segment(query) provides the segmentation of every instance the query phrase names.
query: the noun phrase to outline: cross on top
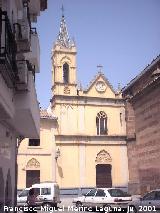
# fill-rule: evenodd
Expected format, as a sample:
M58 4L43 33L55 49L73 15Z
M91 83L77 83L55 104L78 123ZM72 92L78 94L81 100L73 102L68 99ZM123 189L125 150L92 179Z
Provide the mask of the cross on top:
M63 3L61 8L62 14L63 17L64 15L64 10Z
M98 71L101 72L103 68L103 66L101 65L97 65Z

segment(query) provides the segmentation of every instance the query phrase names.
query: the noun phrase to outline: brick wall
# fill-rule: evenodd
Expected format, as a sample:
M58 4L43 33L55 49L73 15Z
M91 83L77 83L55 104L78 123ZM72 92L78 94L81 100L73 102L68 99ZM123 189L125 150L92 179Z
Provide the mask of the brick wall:
M137 194L141 193L142 194L152 189L159 188L160 184L160 122L160 82L159 78L154 82L146 87L146 84L144 89L136 95L132 97L133 98L126 102L126 113L127 131L127 135L128 143L127 141L128 154L129 176L129 189L130 193ZM143 81L142 79L142 84L147 82L147 80ZM137 93L137 85L135 85L136 94ZM136 136L134 139L134 132ZM134 86L132 89L134 91ZM143 85L140 86L143 88ZM134 92L132 94L135 94Z

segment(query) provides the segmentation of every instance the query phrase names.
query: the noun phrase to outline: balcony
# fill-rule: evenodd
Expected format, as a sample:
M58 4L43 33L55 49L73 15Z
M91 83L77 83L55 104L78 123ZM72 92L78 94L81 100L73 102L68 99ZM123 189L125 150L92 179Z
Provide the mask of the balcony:
M31 19L32 22L37 22L37 16L38 16L40 15L40 11L45 11L43 10L47 9L47 0L35 0L31 1L31 0L29 2L29 7Z
M16 41L23 41L24 44L28 39L30 35L30 27L26 28L27 32L21 29L23 29L22 23L17 23L16 26L19 31L16 31L16 37L13 31L9 20L6 12L0 9L0 120L5 120L16 130L17 134L25 137L34 138L39 138L40 120L39 109L39 105L37 101L37 97L35 87L33 73L34 75L34 66L30 64L27 60L24 60L23 54L17 52L17 46ZM28 26L29 23L28 18L26 24ZM29 34L28 30L29 28Z
M18 76L18 80L17 78L16 84L15 86L17 90L21 91L29 89L28 88L28 75L29 69L28 64L26 60L17 60Z
M14 24L15 33L15 37L17 42L17 52L22 53L28 52L30 51L31 43L31 38L30 31L31 25L29 13L29 9L27 5L28 4L24 4L23 9L23 14L21 18L17 20L19 21L18 22Z
M47 0L40 0L40 3L41 11L45 11L43 10L47 9Z
M15 40L15 37L11 27L10 22L7 15L7 12L0 9L0 27L1 25L0 34L0 72L2 75L8 87L12 88L17 77L17 71L16 58L17 48Z
M14 94L13 95L13 90L7 86L7 85L4 80L3 76L2 76L0 72L0 120L11 119L14 115L14 109L13 96Z
M33 22L37 22L37 16L41 15L40 14L40 11L41 7L40 0L36 0L32 1L29 1L29 6L31 21Z
M32 65L33 66L35 67L35 72L39 72L40 68L40 48L38 35L36 29L37 28L32 28L31 31L31 51L27 53L25 53L25 56L26 58Z
M9 121L14 127L18 133L24 137L33 138L39 138L40 124L40 119L39 104L37 100L37 96L32 72L30 70L28 73L28 90L24 91L16 91L15 98L15 113L13 119Z

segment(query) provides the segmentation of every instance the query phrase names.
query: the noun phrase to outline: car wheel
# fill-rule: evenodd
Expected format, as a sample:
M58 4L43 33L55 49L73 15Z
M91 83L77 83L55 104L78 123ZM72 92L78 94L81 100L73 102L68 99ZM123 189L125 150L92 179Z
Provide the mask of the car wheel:
M43 207L50 208L52 206L51 203L45 203L44 202Z
M135 206L132 205L128 207L128 211L126 212L131 213L137 213L137 210Z
M82 205L83 204L79 201L76 202L76 207L81 207Z

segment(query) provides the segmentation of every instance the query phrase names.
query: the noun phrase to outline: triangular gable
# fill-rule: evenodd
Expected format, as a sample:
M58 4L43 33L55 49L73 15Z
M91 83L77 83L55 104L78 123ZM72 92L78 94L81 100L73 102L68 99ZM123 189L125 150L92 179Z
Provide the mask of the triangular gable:
M90 83L86 90L84 90L84 93L90 96L102 97L111 98L115 98L115 96L116 92L114 90L108 79L106 78L102 72L98 72L98 73L95 77ZM98 91L97 88L97 83L100 83L98 82L102 82L104 83L106 88L105 91Z

